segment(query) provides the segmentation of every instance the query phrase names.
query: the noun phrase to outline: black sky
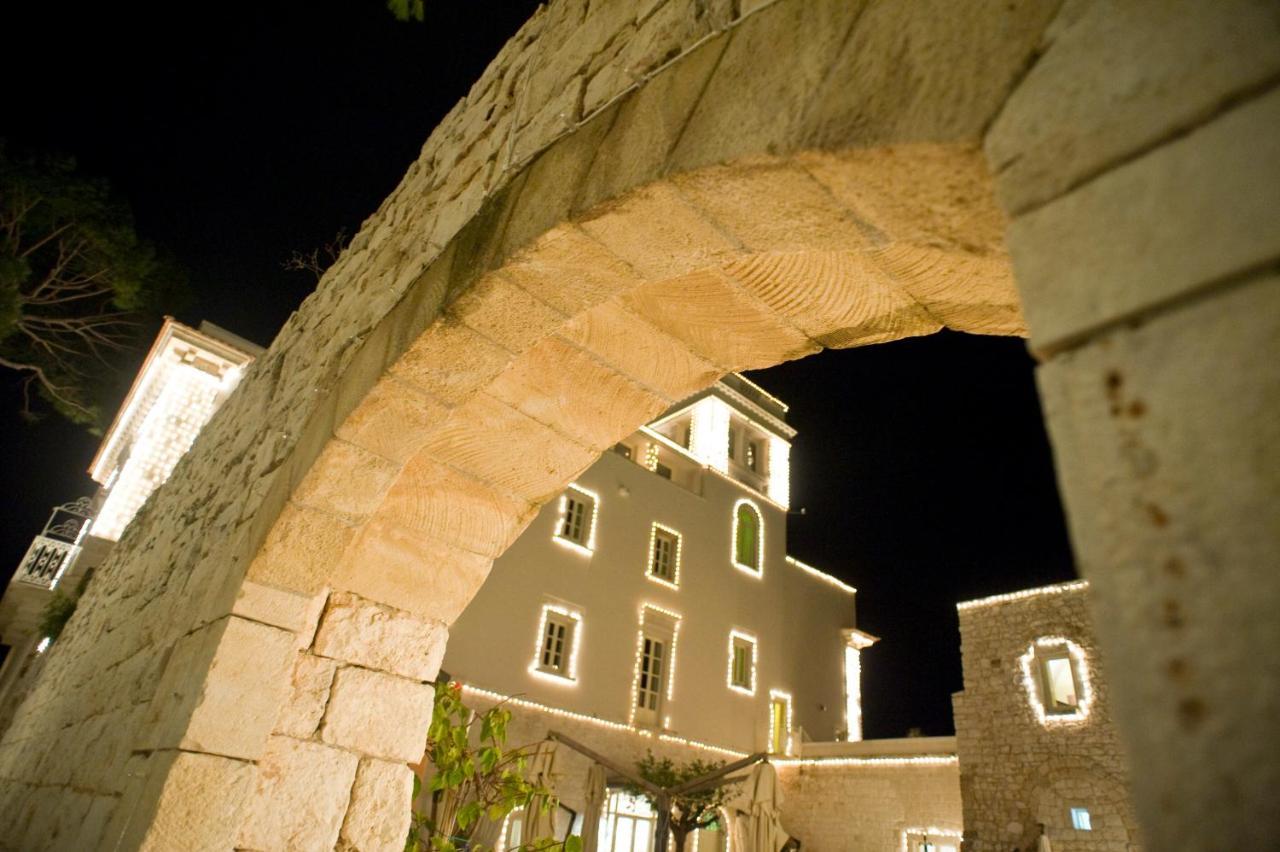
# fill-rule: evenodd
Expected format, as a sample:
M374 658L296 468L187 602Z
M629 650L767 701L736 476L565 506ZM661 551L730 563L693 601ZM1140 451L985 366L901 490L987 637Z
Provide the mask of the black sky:
M314 284L305 275L280 268L291 251L319 246L341 229L353 232L398 182L433 127L466 91L506 40L536 8L536 2L429 0L424 25L397 24L375 0L312 4L5 4L0 20L6 43L0 62L8 83L0 117L0 136L22 146L74 154L86 172L106 177L131 202L141 235L166 247L189 272L195 301L177 317L190 323L208 319L265 345ZM867 736L899 736L911 725L935 734L951 731L950 694L961 687L954 603L965 598L1068 579L1074 574L1028 354L1022 341L944 334L859 350L826 353L751 376L790 404L798 435L793 456L793 502L808 512L790 520L790 550L798 557L839 574L859 588L859 625L884 640L863 657ZM10 572L52 505L93 491L84 474L97 440L52 417L32 427L17 418L17 379L0 373L0 436L8 485L0 510L0 563Z

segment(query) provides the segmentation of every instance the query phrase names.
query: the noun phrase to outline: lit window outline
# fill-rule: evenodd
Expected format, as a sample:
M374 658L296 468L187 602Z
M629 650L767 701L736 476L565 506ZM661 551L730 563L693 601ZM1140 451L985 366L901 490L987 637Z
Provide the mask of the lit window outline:
M635 656L629 710L628 727L636 728L636 712L639 694L639 682L644 640L646 631L646 612L650 610L672 620L670 648L667 665L667 675L665 701L673 700L679 630L683 618L680 614L645 601L639 608L639 628L637 632ZM669 715L664 723L669 727Z
M1070 807L1069 813L1073 829L1077 831L1093 831L1090 811L1084 807Z
M759 507L754 501L747 498L741 498L734 503L732 514L730 548L731 561L734 567L743 572L759 579L763 577L765 538L764 517ZM748 507L756 515L757 525L756 556L757 565L753 566L739 562L737 544L740 508Z
M673 528L654 521L651 526L645 572L646 579L675 590L679 589L682 552L682 534ZM653 566L655 552L659 532L664 533L674 538L674 551L672 559L672 579L669 580L654 573Z
M528 669L530 674L541 679L560 684L576 684L578 657L581 642L583 617L581 611L558 604L546 603L542 605L534 646L534 654ZM558 615L572 622L572 634L565 673L559 672L543 667L541 663L542 647L550 614Z
M785 703L786 711L786 735L785 754L791 754L793 746L793 733L794 729L793 716L793 705L791 693L776 689L771 689L769 693L770 702L769 709L770 731L767 745L769 753L777 753L773 750L776 738L775 723L775 715L773 711L774 701L781 700Z
M597 524L600 508L600 500L598 494L575 483L568 486L560 497L558 514L552 538L556 543L587 556L593 555L596 548L596 536ZM590 518L585 544L573 540L562 535L568 509L569 491L575 491L592 501Z
M900 852L910 852L910 844L913 836L919 836L924 837L926 842L933 837L957 841L956 846L963 838L963 832L959 830L942 828L934 826L927 827L909 827L902 830Z
M758 645L756 636L736 628L730 630L729 635L726 681L728 688L743 695L754 696L756 691L758 664ZM748 645L750 649L749 676L749 687L744 687L734 682L734 666L735 648L738 642Z
M1019 661L1023 676L1023 686L1027 693L1029 702L1038 722L1045 727L1067 724L1075 724L1087 720L1093 699L1086 654L1080 646L1066 637L1056 636L1039 637L1032 642ZM1072 664L1072 670L1079 687L1079 701L1076 712L1054 713L1048 711L1044 705L1039 665L1033 665L1037 660L1039 650L1065 647Z

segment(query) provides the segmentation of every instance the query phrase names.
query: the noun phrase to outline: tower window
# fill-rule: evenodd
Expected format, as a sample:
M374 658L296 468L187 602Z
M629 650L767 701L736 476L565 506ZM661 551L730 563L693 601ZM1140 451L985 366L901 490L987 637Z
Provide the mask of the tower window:
M735 509L734 520L734 531L733 556L735 565L739 568L760 574L761 568L762 521L758 511L750 502L740 501Z

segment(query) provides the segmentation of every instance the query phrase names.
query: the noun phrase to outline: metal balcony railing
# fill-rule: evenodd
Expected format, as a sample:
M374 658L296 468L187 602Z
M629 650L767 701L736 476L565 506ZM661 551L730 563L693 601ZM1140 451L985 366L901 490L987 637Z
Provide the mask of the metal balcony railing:
M52 590L80 553L80 542L92 519L91 501L87 498L80 498L73 502L55 507L41 534L37 535L23 558L12 580Z

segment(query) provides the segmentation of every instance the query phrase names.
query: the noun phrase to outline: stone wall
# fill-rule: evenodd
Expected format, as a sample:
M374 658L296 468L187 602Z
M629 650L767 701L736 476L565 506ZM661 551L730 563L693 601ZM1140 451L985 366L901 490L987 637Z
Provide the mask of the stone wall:
M1038 823L1043 823L1056 852L1132 852L1139 849L1126 756L1112 718L1111 690L1088 608L1088 590L1080 584L1069 584L1006 599L960 606L964 691L955 695L954 704L967 849L973 852L1007 852L1009 848L1034 849ZM1082 700L1088 700L1087 716L1078 721L1039 720L1020 659L1037 639L1059 636L1077 644L1084 654ZM1093 831L1074 830L1070 818L1071 807L1088 808Z

